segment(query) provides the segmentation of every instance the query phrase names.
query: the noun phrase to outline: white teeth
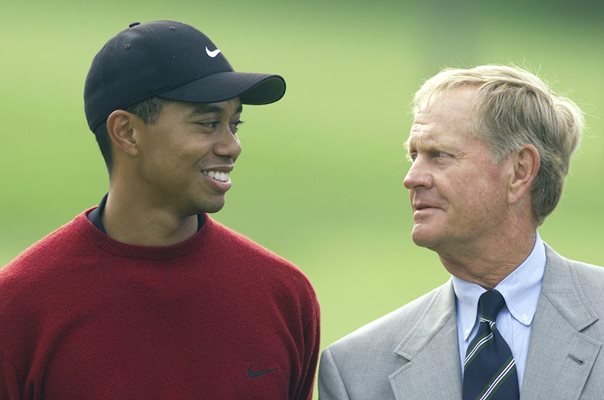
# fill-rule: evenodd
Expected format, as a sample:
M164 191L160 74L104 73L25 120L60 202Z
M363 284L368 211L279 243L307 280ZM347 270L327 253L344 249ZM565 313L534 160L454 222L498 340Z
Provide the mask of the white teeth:
M228 182L229 180L229 173L227 172L223 172L210 170L208 171L202 171L202 174L210 177L218 181L224 182Z

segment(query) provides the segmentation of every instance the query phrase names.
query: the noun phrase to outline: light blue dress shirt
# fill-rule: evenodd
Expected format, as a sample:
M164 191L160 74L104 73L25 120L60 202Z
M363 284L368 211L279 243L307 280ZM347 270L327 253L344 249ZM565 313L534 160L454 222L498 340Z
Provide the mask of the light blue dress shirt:
M534 248L526 260L495 287L503 296L507 305L499 314L496 321L497 328L510 347L516 363L519 382L519 387L522 387L523 378L528 351L533 318L536 310L541 289L546 260L544 244L537 232ZM453 285L456 296L457 320L457 327L462 375L463 377L463 362L467 348L476 334L478 327L477 307L479 298L486 290L479 285L453 277Z

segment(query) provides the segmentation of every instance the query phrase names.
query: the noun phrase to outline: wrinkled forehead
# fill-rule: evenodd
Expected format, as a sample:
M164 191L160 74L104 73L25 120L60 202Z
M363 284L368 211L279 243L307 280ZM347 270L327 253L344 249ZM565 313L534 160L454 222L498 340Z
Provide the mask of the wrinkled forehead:
M474 114L474 107L476 99L476 90L472 87L464 87L438 92L437 96L433 96L414 112L414 117L406 144L408 145L421 142L427 144L433 142L438 142L459 136L465 136L473 134L475 121Z
M408 137L404 144L406 150L414 149L421 145L422 147L426 146L428 147L432 146L437 143L436 136L435 134L432 134L424 129L420 126L413 124Z
M452 129L442 128L434 125L414 123L412 126L408 137L405 143L405 147L408 151L411 149L425 148L425 149L441 147L448 147L453 146L459 143L461 139L466 139L472 135L468 132L463 132L456 129Z

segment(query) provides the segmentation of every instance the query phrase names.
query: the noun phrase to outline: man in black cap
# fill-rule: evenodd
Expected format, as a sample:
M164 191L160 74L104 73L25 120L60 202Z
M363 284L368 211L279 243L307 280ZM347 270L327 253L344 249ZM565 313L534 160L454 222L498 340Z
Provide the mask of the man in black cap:
M136 23L113 38L97 54L88 73L84 95L86 116L109 170L111 188L98 207L86 211L21 254L0 272L0 399L310 399L319 346L319 307L312 286L297 267L211 219L207 214L220 210L231 184L229 176L241 151L237 135L243 104L267 104L279 100L285 93L285 82L281 76L234 72L221 50L195 28L178 22L160 21L143 24Z

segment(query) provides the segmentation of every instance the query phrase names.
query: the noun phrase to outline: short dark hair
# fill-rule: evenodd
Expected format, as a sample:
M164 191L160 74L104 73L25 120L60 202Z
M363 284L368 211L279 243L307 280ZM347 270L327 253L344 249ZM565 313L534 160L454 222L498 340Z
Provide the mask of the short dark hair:
M171 101L158 97L152 97L125 108L125 110L140 117L144 122L146 124L154 123L159 117L163 105ZM112 170L113 160L111 142L107 130L105 121L94 131L95 137L109 173L110 175Z

